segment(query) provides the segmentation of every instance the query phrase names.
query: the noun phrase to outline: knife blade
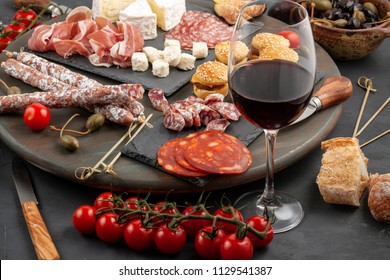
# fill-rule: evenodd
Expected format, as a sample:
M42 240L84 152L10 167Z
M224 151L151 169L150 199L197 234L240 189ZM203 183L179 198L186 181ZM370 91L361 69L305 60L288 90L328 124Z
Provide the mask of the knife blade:
M72 9L64 5L58 5L57 3L53 2L50 3L52 4L48 6L47 11L51 13L51 17L54 17L59 16L64 14L68 14Z
M58 260L60 257L37 206L38 202L26 167L21 159L15 157L12 162L12 169L14 182L21 204L24 216L38 259L43 260Z
M347 77L341 76L331 76L326 79L323 83L321 87L314 93L308 105L300 117L293 122L289 126L293 125L304 120L309 117L316 112L346 101L352 94L353 88L351 81Z

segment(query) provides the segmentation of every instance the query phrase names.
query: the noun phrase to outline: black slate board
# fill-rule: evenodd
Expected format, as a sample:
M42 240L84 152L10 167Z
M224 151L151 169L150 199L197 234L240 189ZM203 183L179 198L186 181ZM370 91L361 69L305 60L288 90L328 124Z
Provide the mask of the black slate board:
M125 83L140 83L148 90L157 87L161 88L164 92L166 96L170 96L189 81L194 73L197 66L209 60L214 60L215 55L214 50L209 49L209 55L204 59L200 59L196 60L194 69L189 71L180 70L174 67L170 67L170 74L164 78L158 78L152 74L151 65L147 71L143 72L135 72L130 68L120 68L113 66L108 68L104 67L97 67L91 64L86 57L79 55L73 55L66 59L58 55L55 51L40 53L42 52L35 52L33 53L52 61L70 66L117 81ZM164 43L165 32L158 27L158 35L156 39L145 41L145 46L152 46L162 51ZM213 10L195 5L187 4L187 10L198 10L213 13ZM60 17L60 20L65 20L65 17ZM192 53L191 51L181 51L183 52Z
M169 140L185 136L196 131L202 131L205 127L203 126L197 129L195 128L186 128L179 132L169 130L164 127L163 122L164 117L161 117L152 124L154 128L150 129L145 128L140 133L132 142L122 148L121 152L125 155L156 168L166 172L157 162L157 154L159 147ZM262 130L254 126L248 122L242 117L240 117L239 121L231 123L225 132L234 136L241 140L246 146L250 145L258 136L262 134ZM210 175L203 177L184 177L169 173L177 177L192 183L197 186L202 187L206 185L215 175ZM144 140L148 138L148 142Z

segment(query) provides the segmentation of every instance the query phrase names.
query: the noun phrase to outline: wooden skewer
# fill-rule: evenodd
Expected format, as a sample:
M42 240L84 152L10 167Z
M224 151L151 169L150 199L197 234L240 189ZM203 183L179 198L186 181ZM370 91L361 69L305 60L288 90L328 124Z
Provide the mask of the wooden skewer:
M366 123L356 134L356 137L360 135L363 131L375 118L385 107L389 103L390 99L390 96L381 106L375 113Z
M361 148L380 138L381 137L382 137L390 132L390 129L386 131L370 140L361 145L360 144L360 148Z
M361 87L366 89L366 93L361 107L357 121L355 127L353 134L353 138L356 138L357 131L359 126L362 115L368 98L370 92L376 92L376 88L375 90L372 86L372 80L366 77L361 76L358 80L358 85ZM364 84L365 85L361 84L361 80L364 79Z

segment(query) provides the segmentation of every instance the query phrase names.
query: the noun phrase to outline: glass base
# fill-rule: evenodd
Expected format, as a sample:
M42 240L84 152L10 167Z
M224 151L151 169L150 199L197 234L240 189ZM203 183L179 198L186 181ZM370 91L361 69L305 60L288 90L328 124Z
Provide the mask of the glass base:
M272 213L276 216L272 225L274 233L278 233L285 232L294 228L302 221L304 214L303 208L299 202L292 196L286 193L282 192L275 192L275 194L277 201L276 205L267 206L267 210L270 217ZM243 215L245 219L255 215L264 215L264 205L259 204L259 199L262 193L263 192L257 191L245 193L236 200L233 205L236 209L240 209L240 211Z

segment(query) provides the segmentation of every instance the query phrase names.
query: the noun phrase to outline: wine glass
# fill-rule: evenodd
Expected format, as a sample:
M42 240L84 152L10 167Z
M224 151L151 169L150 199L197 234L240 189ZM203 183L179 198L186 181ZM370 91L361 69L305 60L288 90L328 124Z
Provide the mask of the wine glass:
M228 79L230 96L238 109L245 119L264 130L266 145L266 165L267 171L264 191L246 193L237 199L234 206L241 209L243 215L248 217L257 214L263 215L265 208L269 214L274 214L273 228L275 233L284 232L297 226L301 221L304 215L301 204L292 196L283 192L274 192L274 160L277 132L287 126L299 117L309 103L314 85L316 68L316 60L315 47L310 23L307 11L304 7L295 2L286 0L261 0L251 2L242 8L234 28L229 50ZM255 5L265 5L265 10L259 17L247 18L251 10L260 7Z

